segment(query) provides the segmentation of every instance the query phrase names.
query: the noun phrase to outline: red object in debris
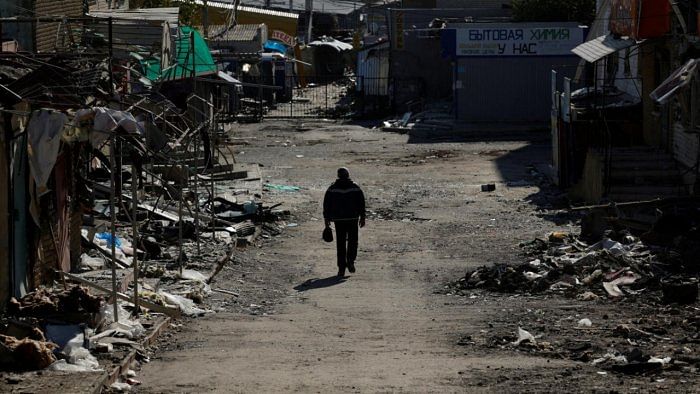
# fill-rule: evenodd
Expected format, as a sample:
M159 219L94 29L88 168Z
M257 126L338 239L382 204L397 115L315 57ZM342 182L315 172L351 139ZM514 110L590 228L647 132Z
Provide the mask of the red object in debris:
M671 16L672 11L670 3L668 0L641 0L641 11L638 34L638 39L661 37L670 32Z

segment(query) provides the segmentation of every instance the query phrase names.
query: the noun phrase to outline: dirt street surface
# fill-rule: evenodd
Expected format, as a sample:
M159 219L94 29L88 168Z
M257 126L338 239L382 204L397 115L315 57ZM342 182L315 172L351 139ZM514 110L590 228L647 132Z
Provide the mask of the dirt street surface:
M647 392L651 391L698 392L700 379L692 364L656 375L626 375L607 372L585 360L576 360L558 350L584 341L596 357L627 340L601 335L627 319L655 312L638 308L632 302L580 301L552 295L502 295L480 291L453 294L447 284L463 277L467 269L494 263L516 263L524 260L519 244L552 231L578 232L574 217L557 209L563 198L545 183L539 170L548 162L551 152L547 133L514 133L498 140L416 141L405 135L391 134L356 126L317 122L269 122L235 127L237 161L263 164L264 183L300 186L300 192L268 191L266 202L281 202L293 213L283 234L241 252L211 286L240 293L238 297L216 292L209 301L218 313L174 324L138 374L138 392L507 392ZM368 225L361 231L357 273L336 281L335 246L321 241L322 222L321 201L339 166L349 166L352 178L363 187L368 200ZM529 330L541 342L551 342L551 352L510 345L505 339L517 337L518 327ZM698 343L654 348L672 355L684 347L697 355ZM591 329L576 329L577 320L588 317L595 323ZM495 192L481 192L481 184L495 183Z

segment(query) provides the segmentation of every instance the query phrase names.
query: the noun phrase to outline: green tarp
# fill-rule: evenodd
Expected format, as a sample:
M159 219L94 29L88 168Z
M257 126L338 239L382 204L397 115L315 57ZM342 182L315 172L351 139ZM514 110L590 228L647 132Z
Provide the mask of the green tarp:
M141 61L145 74L146 78L152 81L168 81L184 79L192 77L193 60L192 53L192 39L191 34L194 34L194 69L197 76L216 73L217 68L211 55L208 45L198 31L188 26L179 27L179 36L175 42L175 64L161 71L160 59L146 59Z

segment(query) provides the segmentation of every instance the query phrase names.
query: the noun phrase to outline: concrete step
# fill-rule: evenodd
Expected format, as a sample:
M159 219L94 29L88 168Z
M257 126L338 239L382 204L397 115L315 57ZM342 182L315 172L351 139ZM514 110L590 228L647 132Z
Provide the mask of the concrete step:
M611 171L622 170L626 171L633 170L638 170L642 171L649 170L664 170L675 169L677 168L676 163L672 160L613 160L611 163Z
M681 178L676 175L671 177L661 178L637 177L611 177L611 185L620 186L650 187L661 186L669 186L678 187L682 182Z
M647 195L631 194L609 194L607 198L610 201L618 202L641 201L646 201L655 199L660 198L667 198L678 197L680 196L675 194L673 195L657 195L651 194Z
M671 156L665 155L650 154L645 156L611 156L611 163L626 162L638 162L642 163L649 162L674 162L674 160Z
M669 154L662 150L651 148L644 148L640 149L630 148L615 148L610 150L611 154L616 155L637 155L660 154Z
M673 180L680 179L680 174L676 168L646 168L648 169L640 168L613 168L610 173L611 178L624 180L625 178L632 179L636 178L655 179L663 179L672 178Z
M609 195L641 195L664 196L676 196L680 195L685 191L681 184L667 185L657 185L659 184L651 185L646 184L636 185L629 185L611 184Z

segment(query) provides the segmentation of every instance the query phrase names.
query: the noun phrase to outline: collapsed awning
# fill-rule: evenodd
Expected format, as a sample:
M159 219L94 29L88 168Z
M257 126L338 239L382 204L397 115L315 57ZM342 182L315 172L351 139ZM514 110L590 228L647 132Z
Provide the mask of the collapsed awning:
M309 43L308 46L315 47L329 47L334 49L339 52L348 51L353 49L353 45L349 44L343 42L330 37L322 37L315 41Z
M649 96L659 104L664 104L678 92L682 88L689 85L696 73L700 59L692 59L676 70L653 91Z
M241 85L241 81L240 81L226 73L222 71L217 71L217 76L227 82L238 85Z
M217 69L209 48L202 36L194 28L187 26L181 26L175 44L175 53L172 60L173 64L165 68L161 68L161 59L154 58L142 60L141 63L144 70L144 76L152 81L171 81L184 79L196 76L215 74Z
M638 44L635 40L627 38L628 39L616 38L611 35L604 35L581 44L573 49L572 52L589 62L593 63L611 54Z

